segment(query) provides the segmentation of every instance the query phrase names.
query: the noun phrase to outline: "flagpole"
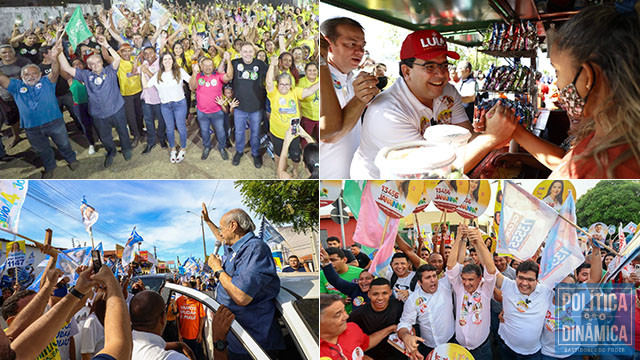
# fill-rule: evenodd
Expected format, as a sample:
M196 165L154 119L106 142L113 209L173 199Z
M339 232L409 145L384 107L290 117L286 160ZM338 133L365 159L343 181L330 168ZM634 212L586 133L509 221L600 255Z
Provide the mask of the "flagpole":
M388 226L389 220L390 219L389 216L386 216L386 218L384 226L382 235L378 249L380 249L382 245L385 238Z
M602 246L605 249L617 256L621 256L619 253L612 248L601 241L597 239L594 239L590 234L585 231L572 221L568 219L561 214L559 212L558 216L584 234L591 240L596 242Z
M341 193L338 199L339 203L338 202L339 208L340 224L342 239L342 248L346 248L345 234L344 225L343 212L342 193Z
M45 245L42 243L27 237L17 233L13 233L5 229L0 227L0 231L1 230L8 233L13 234L13 235L21 238L32 242L38 245L43 246ZM57 252L58 254L59 252L57 249L53 248L52 249L52 250Z
M95 249L94 241L93 236L92 227L90 227L89 230L90 240L91 238L92 249Z

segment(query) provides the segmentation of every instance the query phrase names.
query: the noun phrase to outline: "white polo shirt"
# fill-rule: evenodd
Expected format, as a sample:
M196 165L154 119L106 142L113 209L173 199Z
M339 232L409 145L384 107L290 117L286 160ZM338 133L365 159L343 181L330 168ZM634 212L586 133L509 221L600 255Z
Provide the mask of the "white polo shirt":
M455 327L456 339L460 345L469 350L473 350L482 345L489 335L491 319L490 304L495 284L496 278L495 274L488 274L485 266L483 277L476 291L471 294L465 290L461 278L462 264L457 263L451 270L445 271L455 295L456 309Z
M451 285L445 276L439 282L437 291L433 294L429 294L424 291L418 282L415 290L409 296L405 303L400 321L397 327L398 331L403 328L411 331L412 326L418 323L420 328L420 337L425 340L424 344L429 347L434 348L437 346L448 342L454 334L454 323L452 293Z
M469 121L464 109L458 91L450 84L445 85L442 95L433 100L433 110L421 103L410 90L403 79L398 79L392 86L377 96L369 105L364 115L359 146L352 161L350 174L352 179L376 179L380 177L380 173L374 162L376 155L383 147L395 145L410 141L417 141L424 140L423 135L432 120L440 124L459 124Z
M518 289L515 281L505 277L501 287L503 298L504 322L500 323L498 333L507 345L515 352L519 354L526 355L534 354L541 348L541 344L540 340L545 322L545 316L552 300L554 294L553 290L538 282L534 292L527 296L522 294Z
M361 125L360 119L350 132L335 143L331 143L320 141L320 177L322 179L348 179L351 161L360 141ZM349 101L354 97L354 92L352 84L354 78L353 71L346 74L341 72L329 63L329 68L331 73L334 88L341 107L344 108Z
M131 360L148 360L189 360L186 356L173 350L165 351L166 342L162 337L152 333L132 330L133 346Z

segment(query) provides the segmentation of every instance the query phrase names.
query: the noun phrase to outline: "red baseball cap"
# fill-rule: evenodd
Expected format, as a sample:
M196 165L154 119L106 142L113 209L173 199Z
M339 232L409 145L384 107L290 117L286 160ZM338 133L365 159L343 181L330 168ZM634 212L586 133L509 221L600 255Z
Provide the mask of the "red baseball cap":
M455 52L447 50L447 43L444 37L438 32L434 30L421 30L409 34L404 40L401 48L400 59L403 60L411 58L416 58L425 60L429 60L444 54L456 60L460 58L459 54Z

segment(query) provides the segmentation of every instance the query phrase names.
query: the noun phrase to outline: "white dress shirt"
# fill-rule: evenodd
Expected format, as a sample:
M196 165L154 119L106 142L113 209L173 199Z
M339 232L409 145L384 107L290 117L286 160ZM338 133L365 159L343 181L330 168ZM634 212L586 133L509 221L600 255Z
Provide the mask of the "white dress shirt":
M409 296L404 306L403 313L397 328L398 331L403 328L411 331L413 325L418 323L420 328L420 337L425 340L424 344L429 347L434 348L437 346L448 342L454 334L454 323L452 293L451 285L445 276L439 282L437 291L433 294L426 293L418 283L414 291Z
M361 124L359 119L353 129L346 135L335 143L331 143L320 141L320 177L322 179L348 179L352 159L360 141ZM336 68L329 64L334 88L341 107L344 108L349 101L354 97L354 92L352 84L354 78L353 71L346 74L341 72Z
M448 277L455 295L456 309L455 327L456 339L460 345L469 350L473 350L482 345L489 335L491 318L490 309L490 304L495 284L496 278L495 274L489 274L485 268L483 277L477 289L471 294L465 290L461 278L462 264L457 263L451 270L445 271Z
M133 330L132 335L133 339L132 360L190 360L184 355L172 350L165 350L166 343L162 337L152 333Z

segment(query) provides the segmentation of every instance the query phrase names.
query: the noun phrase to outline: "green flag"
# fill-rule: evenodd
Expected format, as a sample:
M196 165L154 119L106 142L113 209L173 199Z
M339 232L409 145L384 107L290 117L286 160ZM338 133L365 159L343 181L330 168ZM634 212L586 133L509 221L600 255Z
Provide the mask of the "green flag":
M93 35L90 30L85 21L80 7L77 7L71 17L67 25L66 26L65 30L68 35L68 37L74 51L79 43L80 43Z
M345 180L344 184L343 195L343 201L349 208L357 221L359 215L361 198L366 182L366 181Z

